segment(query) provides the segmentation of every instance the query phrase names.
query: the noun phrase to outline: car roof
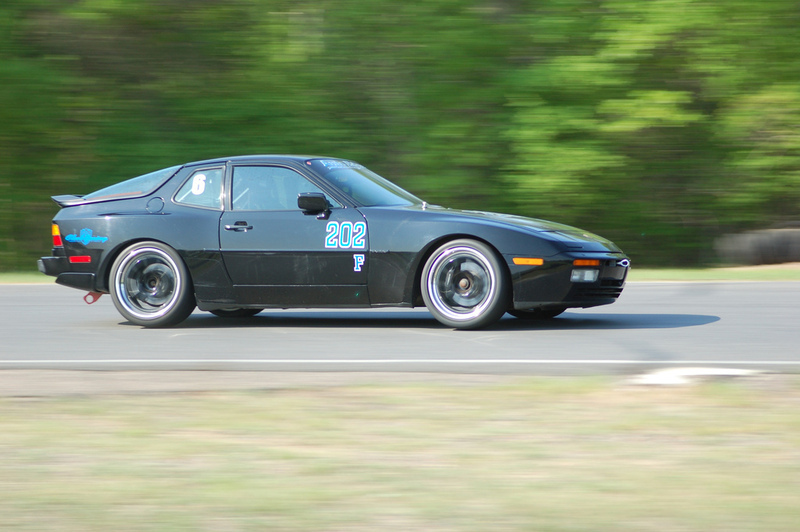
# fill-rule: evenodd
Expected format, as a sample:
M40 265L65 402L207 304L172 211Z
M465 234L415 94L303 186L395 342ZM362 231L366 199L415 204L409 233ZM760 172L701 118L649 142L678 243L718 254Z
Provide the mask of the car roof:
M222 164L230 162L237 163L261 163L265 162L278 163L292 162L302 164L307 160L320 158L337 160L341 158L333 157L328 157L301 155L290 155L282 154L278 155L262 154L260 155L245 155L226 157L222 157L186 163L184 166L188 167L192 166L214 164Z

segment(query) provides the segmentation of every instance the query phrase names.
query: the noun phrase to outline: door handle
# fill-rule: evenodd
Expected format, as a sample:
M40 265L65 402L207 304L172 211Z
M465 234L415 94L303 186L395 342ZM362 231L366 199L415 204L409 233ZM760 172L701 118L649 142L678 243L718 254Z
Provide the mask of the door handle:
M225 225L224 228L225 230L239 232L246 232L253 229L253 225L248 225L246 221L238 221L231 225Z

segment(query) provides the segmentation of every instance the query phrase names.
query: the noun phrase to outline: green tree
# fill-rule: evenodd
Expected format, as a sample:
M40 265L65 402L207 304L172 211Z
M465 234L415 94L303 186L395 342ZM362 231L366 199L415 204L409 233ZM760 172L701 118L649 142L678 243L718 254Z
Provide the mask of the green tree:
M500 210L570 222L613 238L641 264L695 264L712 259L711 244L716 235L797 219L800 158L799 11L792 0L707 2L699 0L525 0L518 2L478 0L434 0L418 3L389 0L207 0L189 5L181 0L11 0L0 6L0 156L0 270L28 268L50 247L48 221L56 209L48 195L88 192L129 177L185 161L227 155L288 152L343 156L359 160L429 201L459 207Z

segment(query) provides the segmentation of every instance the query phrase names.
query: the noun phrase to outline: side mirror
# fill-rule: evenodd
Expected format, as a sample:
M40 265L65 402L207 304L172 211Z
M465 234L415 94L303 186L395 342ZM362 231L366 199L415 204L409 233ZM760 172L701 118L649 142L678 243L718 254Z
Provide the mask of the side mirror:
M318 218L322 219L326 219L330 211L328 200L323 193L313 192L311 193L302 193L298 194L297 203L298 207L307 215L317 215Z

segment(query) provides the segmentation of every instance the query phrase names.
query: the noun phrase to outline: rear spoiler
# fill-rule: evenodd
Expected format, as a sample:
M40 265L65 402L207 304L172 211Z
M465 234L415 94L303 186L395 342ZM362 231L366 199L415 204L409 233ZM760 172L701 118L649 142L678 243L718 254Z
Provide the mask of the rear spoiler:
M60 207L67 207L71 206L80 205L88 202L83 197L74 195L57 195L50 198Z

